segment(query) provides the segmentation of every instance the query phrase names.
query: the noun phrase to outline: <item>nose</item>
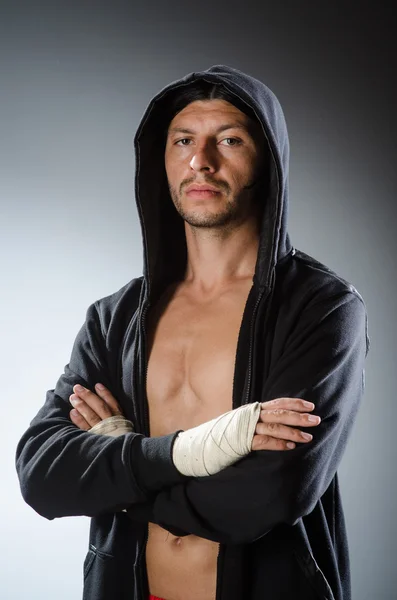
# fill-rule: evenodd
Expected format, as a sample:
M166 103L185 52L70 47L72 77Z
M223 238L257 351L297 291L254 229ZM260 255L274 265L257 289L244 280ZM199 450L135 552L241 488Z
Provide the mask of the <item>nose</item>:
M208 143L204 144L204 143L197 147L190 161L190 165L191 169L198 172L202 170L207 171L213 173L217 170L216 158L213 151Z

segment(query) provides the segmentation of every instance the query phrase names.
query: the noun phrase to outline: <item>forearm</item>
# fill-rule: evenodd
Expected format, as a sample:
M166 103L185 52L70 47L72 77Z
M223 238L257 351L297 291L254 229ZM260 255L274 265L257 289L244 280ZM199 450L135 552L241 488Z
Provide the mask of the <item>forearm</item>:
M176 434L154 438L146 438L139 434L131 433L117 437L93 435L80 430L63 419L38 420L32 423L19 442L16 455L16 465L23 497L38 513L50 519L61 516L78 515L92 516L104 512L120 510L135 503L145 501L151 494L169 486L187 479L176 470L172 460L172 447Z

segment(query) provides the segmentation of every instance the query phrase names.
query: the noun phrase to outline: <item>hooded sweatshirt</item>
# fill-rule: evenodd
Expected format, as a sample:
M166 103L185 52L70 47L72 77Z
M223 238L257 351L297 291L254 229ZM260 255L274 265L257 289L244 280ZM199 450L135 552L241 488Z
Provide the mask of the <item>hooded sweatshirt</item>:
M348 546L337 473L364 391L364 365L369 346L366 309L362 297L352 285L319 261L292 246L287 230L289 144L284 116L277 98L262 82L233 68L219 64L204 71L191 73L162 89L150 102L135 135L136 176L135 194L142 230L144 257L143 275L133 279L116 292L91 303L73 346L68 365L17 445L16 465L24 500L46 519L76 515L91 516L89 545L83 568L85 600L146 600L148 594L145 549L150 521L179 536L193 534L219 543L216 600L351 600ZM268 175L262 198L263 210L255 273L242 318L237 347L233 385L233 408L255 401L263 402L279 397L299 397L313 402L322 422L313 433L313 440L290 451L256 451L215 475L197 478L181 476L172 462L172 447L178 433L150 438L146 381L147 358L146 313L169 283L183 279L187 256L184 224L170 198L164 166L164 146L161 141L171 94L199 79L221 84L253 110L261 125L269 149L263 169ZM93 391L96 382L102 382L117 399L126 418L133 422L136 430L119 437L96 436L77 428L70 420L70 397L77 382Z

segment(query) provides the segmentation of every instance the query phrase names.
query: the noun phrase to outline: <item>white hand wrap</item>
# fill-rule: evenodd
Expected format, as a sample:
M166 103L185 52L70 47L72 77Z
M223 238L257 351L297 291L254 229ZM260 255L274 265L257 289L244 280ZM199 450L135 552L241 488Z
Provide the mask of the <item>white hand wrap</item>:
M101 421L91 428L88 432L90 433L97 434L106 435L114 437L134 431L133 423L121 415L115 415Z
M258 401L230 411L212 420L180 433L173 444L173 461L178 471L184 475L197 477L209 475L216 473L236 462L251 452L252 442L262 406Z
M115 415L100 421L87 432L100 435L106 435L114 437L127 433L134 431L133 423L129 420L125 419L125 417L121 415ZM123 508L122 512L127 512L127 510Z

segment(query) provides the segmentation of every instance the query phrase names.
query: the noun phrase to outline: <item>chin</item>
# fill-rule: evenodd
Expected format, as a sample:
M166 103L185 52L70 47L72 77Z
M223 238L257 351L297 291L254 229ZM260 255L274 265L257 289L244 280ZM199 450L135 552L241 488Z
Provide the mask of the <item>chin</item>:
M219 227L229 225L239 219L240 215L240 211L238 206L235 202L228 200L220 207L219 200L211 206L210 202L203 203L199 205L196 203L193 207L189 199L182 195L182 197L174 197L173 200L176 210L185 222L194 227Z
M196 227L220 227L224 226L229 225L236 220L236 215L227 211L221 212L213 212L206 210L205 212L195 211L194 212L184 211L181 215L184 221L190 225Z

